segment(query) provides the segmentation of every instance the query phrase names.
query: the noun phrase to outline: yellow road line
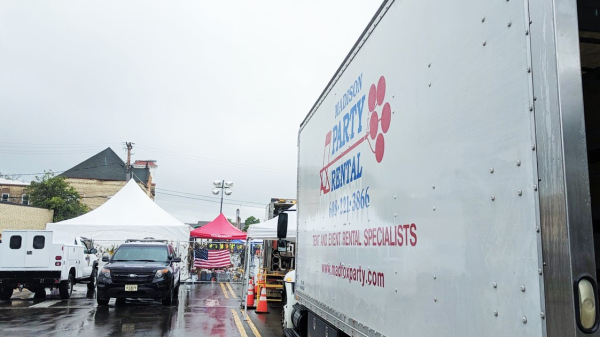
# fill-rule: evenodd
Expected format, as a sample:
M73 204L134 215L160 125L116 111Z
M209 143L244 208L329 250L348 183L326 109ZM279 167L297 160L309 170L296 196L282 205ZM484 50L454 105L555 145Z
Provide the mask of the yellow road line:
M219 283L223 292L224 295L226 299L229 299L229 296L223 283Z
M228 288L231 293L233 298L236 299L237 299L237 297L232 288L230 284L231 283L228 283L226 284Z
M242 337L248 337L247 333L246 333L241 321L235 309L231 309L231 311L233 315L235 323Z
M247 319L246 321L250 327L255 337L262 337L261 335L251 320L249 315L247 315Z

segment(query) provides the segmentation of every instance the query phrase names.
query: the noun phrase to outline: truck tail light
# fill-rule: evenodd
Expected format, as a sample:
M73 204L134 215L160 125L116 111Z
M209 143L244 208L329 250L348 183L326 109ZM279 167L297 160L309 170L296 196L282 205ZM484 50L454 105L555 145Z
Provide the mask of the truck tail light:
M587 333L591 333L597 329L597 316L598 312L597 303L596 288L593 279L586 277L582 277L576 284L575 290L576 294L577 314L579 328Z
M61 266L61 262L55 262L55 266Z
M55 259L58 260L62 260L62 256L56 256Z

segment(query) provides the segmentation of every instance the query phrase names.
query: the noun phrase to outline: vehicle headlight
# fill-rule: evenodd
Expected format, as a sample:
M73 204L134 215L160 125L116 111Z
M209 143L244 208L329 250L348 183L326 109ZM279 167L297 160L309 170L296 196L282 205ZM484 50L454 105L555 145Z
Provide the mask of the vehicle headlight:
M169 271L169 269L164 269L160 270L157 270L155 275L155 279L159 279L164 277Z
M105 277L108 278L112 277L111 276L110 271L110 269L102 268L104 269L102 269L100 274Z

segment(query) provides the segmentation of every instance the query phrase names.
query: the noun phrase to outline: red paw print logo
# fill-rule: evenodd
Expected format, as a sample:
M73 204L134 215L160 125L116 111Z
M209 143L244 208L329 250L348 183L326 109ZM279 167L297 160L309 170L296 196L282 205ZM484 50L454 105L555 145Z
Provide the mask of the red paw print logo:
M378 85L372 84L369 91L368 104L370 115L368 119L368 123L369 137L367 139L371 149L375 155L377 162L380 163L383 158L385 147L384 135L389 130L391 119L391 108L389 103L385 102L386 86L385 76L381 76L377 84ZM373 140L375 144L373 148Z

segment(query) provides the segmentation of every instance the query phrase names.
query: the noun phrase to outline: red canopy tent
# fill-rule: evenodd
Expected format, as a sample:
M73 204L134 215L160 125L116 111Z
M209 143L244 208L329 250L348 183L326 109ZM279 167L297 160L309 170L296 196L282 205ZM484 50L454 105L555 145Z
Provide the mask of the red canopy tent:
M216 219L209 223L199 228L194 229L190 232L190 236L195 238L216 239L230 240L239 239L245 240L248 234L232 226L222 213L216 218Z

